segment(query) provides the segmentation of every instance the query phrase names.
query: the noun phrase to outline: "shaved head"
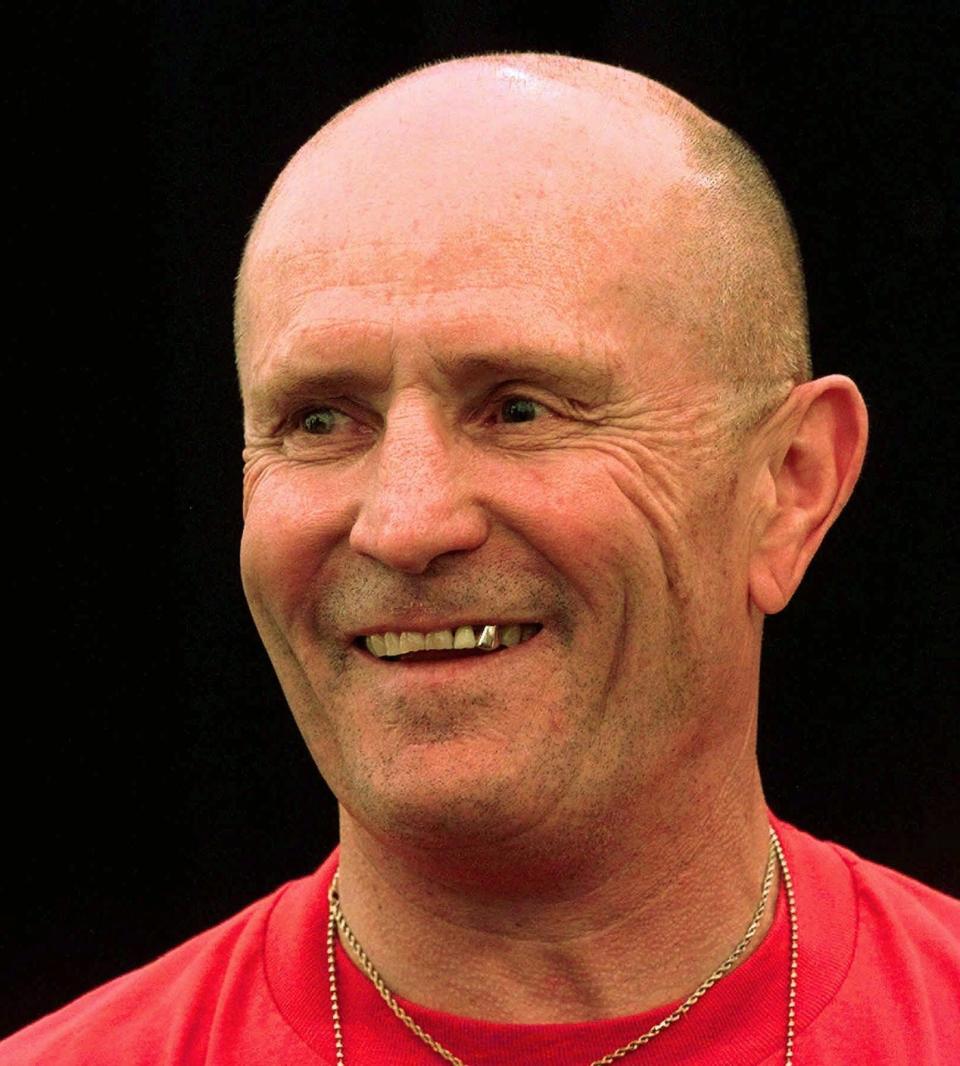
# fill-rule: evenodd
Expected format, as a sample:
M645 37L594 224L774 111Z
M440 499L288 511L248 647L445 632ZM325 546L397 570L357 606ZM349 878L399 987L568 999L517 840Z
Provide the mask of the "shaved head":
M494 146L507 126L523 151L503 152L493 160L482 194L529 202L531 216L537 218L545 200L565 198L568 218L583 228L585 246L612 218L620 232L638 234L626 256L664 262L658 285L638 286L626 268L617 289L623 302L635 301L638 313L685 330L690 357L710 373L721 390L726 428L738 436L779 405L794 385L811 378L804 285L795 232L767 170L744 141L665 86L622 68L565 56L523 53L484 55L446 61L407 73L341 111L298 151L273 186L251 230L238 277L235 316L236 349L241 378L258 274L277 268L292 233L309 216L343 212L345 198L354 189L353 209L364 212L363 196L389 201L395 194L389 175L396 170L424 165L415 186L429 190L442 165L455 173L462 156L462 191L432 190L435 200L466 216L481 194L470 185L479 169L467 146ZM573 182L554 178L563 170L574 175ZM503 174L521 172L521 180L511 183ZM383 176L371 191L369 175ZM329 241L331 255L339 238L335 233Z
M374 884L391 862L420 866L405 883L443 884L472 898L560 900L557 884L578 883L577 909L597 885L631 883L684 827L697 827L698 884L731 861L729 842L745 834L752 881L769 849L769 828L755 757L759 658L764 616L784 607L860 470L867 419L859 392L840 374L809 382L803 287L791 226L764 168L735 136L665 87L625 70L557 56L499 54L441 63L406 75L342 111L296 153L272 189L247 241L238 290L237 349L244 410L243 583L251 611L311 754L340 803L346 881L365 868ZM462 646L475 624L505 640L491 657ZM678 880L672 866L653 877L659 889Z

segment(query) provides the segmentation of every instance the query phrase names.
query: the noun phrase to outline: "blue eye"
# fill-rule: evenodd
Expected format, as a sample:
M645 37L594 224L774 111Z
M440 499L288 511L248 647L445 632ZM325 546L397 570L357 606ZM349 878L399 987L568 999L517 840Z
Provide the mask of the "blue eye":
M331 408L321 408L305 413L300 420L301 427L307 434L318 435L328 434L333 430L335 418L338 412Z
M505 421L510 423L527 422L535 419L539 404L532 400L522 397L510 397L501 402L500 409Z

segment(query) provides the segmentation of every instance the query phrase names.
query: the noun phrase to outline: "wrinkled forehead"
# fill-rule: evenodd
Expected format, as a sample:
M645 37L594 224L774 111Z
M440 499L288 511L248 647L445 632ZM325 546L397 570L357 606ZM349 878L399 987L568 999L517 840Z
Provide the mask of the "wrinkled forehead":
M296 155L273 188L251 239L243 274L243 329L255 350L257 337L275 332L312 291L361 287L388 300L421 298L443 288L499 289L539 286L557 306L594 305L647 289L651 304L664 303L663 273L678 270L666 266L695 184L680 124L653 109L632 108L600 94L503 66L422 76L380 91L335 119Z

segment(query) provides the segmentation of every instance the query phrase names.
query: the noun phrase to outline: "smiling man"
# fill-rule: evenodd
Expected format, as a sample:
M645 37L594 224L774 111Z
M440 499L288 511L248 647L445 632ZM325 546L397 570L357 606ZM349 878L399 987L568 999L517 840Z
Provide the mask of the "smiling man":
M810 375L802 276L791 226L764 168L738 138L665 88L627 71L565 57L522 55L455 60L408 75L346 109L300 150L278 179L252 230L240 272L236 309L238 365L245 406L243 581L253 615L311 755L341 804L341 847L318 870L143 969L92 993L6 1042L0 1062L466 1064L947 1063L960 1041L960 903L776 820L765 803L756 757L757 691L763 617L784 608L857 481L866 446L867 412L852 380Z

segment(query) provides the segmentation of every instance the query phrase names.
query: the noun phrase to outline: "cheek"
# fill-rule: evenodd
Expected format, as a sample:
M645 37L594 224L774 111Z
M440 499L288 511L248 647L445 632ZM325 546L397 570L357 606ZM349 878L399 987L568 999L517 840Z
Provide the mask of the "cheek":
M241 545L241 573L245 593L253 611L259 606L282 618L289 618L303 601L303 590L314 585L333 545L344 537L349 525L342 494L332 494L317 476L316 469L284 467L263 474L246 496L246 513Z
M641 562L640 556L651 542L653 524L644 509L637 505L636 491L624 491L623 480L609 463L585 455L577 464L568 462L528 472L529 476L515 486L509 497L511 503L526 515L533 534L540 530L586 565L602 569L614 565L632 566Z
M500 520L510 527L557 571L605 623L625 608L629 587L649 589L660 573L654 533L650 523L612 475L605 458L585 454L575 463L568 454L563 460L520 469L506 477L501 470L495 505Z
M492 499L493 509L506 523L521 529L527 539L555 552L577 549L580 554L588 547L590 530L596 531L597 521L608 508L601 505L601 497L610 495L598 471L583 463L578 464L549 462L506 470L496 469L490 472L489 483L496 486Z

